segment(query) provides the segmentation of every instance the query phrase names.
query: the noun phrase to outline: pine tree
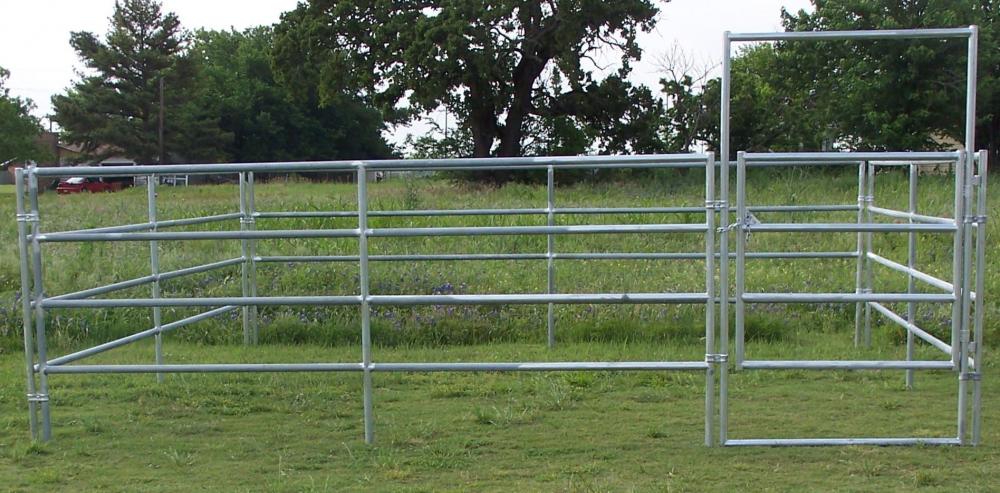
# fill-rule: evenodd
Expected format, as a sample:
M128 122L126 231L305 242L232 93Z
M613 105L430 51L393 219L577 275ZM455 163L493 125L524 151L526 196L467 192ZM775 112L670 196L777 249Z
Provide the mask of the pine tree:
M189 160L216 160L222 157L222 147L227 136L220 131L215 119L195 103L198 89L197 66L188 53L189 37L175 14L163 12L160 3L154 0L116 0L109 31L103 41L91 32L71 32L70 43L86 67L79 80L65 95L57 95L52 98L57 120L64 133L64 140L82 145L89 158L100 159L112 154L121 153L141 164L159 162L158 122L161 78L164 85L165 128L164 133L165 162L178 158Z

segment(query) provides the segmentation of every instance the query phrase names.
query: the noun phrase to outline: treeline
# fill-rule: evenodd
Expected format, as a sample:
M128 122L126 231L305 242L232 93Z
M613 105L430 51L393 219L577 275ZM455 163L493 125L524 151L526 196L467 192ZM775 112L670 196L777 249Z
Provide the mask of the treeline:
M164 12L156 0L122 0L116 4L107 35L73 32L70 41L86 68L78 82L52 100L64 140L84 145L89 157L121 152L141 163L189 161L253 161L382 158L405 153L413 157L556 155L681 152L718 146L720 82L685 69L665 71L657 89L629 82L631 67L643 54L636 40L639 33L653 29L659 15L671 15L652 0L604 2L502 0L493 2L309 0L283 15L277 25L237 31L186 31L174 14ZM732 150L763 151L856 149L873 150L919 150L952 147L963 140L965 42L956 39L846 42L798 42L748 45L738 50L732 66ZM1000 56L996 26L998 2L978 0L814 0L813 12L781 12L785 30L888 29L980 25L979 52L977 147L988 147L995 160L1000 136ZM404 150L387 144L386 132L445 109L451 118L448 132L432 131L409 140ZM159 149L160 84L164 110L163 149ZM507 175L487 175L480 178L505 179Z
M353 98L326 99L321 105L316 97L290 91L291 84L279 78L272 66L274 39L273 27L260 27L239 31L185 31L175 14L163 12L159 3L152 0L125 0L117 2L108 33L102 38L91 32L73 32L70 41L86 68L83 75L67 93L53 97L54 120L60 124L63 140L84 145L87 160L120 153L142 164L162 162L236 162L368 158L385 158L393 152L382 136L383 123L378 113ZM163 145L160 149L160 103L163 107Z

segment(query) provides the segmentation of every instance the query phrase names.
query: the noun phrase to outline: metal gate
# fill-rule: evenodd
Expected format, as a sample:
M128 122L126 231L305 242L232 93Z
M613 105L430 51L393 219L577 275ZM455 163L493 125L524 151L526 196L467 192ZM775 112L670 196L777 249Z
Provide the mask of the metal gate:
M883 153L740 153L735 164L729 161L729 68L731 41L789 41L803 39L864 39L966 37L969 43L966 149L974 149L976 27L957 29L746 34L726 34L722 84L721 163L710 154L423 160L354 161L142 166L116 168L31 168L16 171L16 192L27 397L32 437L51 440L49 374L117 373L242 372L361 372L366 442L374 441L374 372L501 371L696 371L705 373L705 444L739 445L952 444L978 443L980 434L987 155L983 152ZM376 362L371 339L371 307L382 305L471 305L547 304L546 338L550 346L556 343L554 304L692 304L705 306L705 359L674 361ZM728 438L729 366L734 370L805 369L828 370L906 370L909 383L915 370L942 369L956 372L959 391L956 438ZM261 364L170 364L163 360L162 335L209 318L240 310L245 344L257 343L257 307L273 305L347 305L359 307L361 351L357 362L296 362ZM869 342L873 310L908 331L906 361L819 361L746 359L744 323L747 303L854 303L856 308L855 342ZM546 207L523 209L468 209L387 211L369 210L368 185L370 173L411 170L544 170L548 174ZM487 294L371 295L370 262L450 261L485 260L546 261L547 283L544 293ZM706 173L704 203L638 207L557 208L554 174L561 169L700 168ZM43 232L39 199L39 178L69 176L147 176L148 221L142 223L62 232ZM559 292L554 276L557 260L696 260L705 262L705 283L686 292L602 293ZM43 285L43 245L49 242L148 242L150 275L70 293L48 295ZM853 204L755 206L746 204L746 174L749 167L795 165L849 165L858 167L858 202ZM254 173L333 172L353 172L357 180L357 211L257 211L255 202ZM753 258L855 258L858 265L854 293L748 293L745 289L745 263ZM54 358L48 356L46 311L61 308L109 308L149 307L154 326L121 338ZM237 176L240 186L239 210L212 216L163 220L157 217L156 183L161 175L211 174ZM359 272L357 295L258 296L256 265L269 262L357 262ZM394 255L370 255L369 242L377 238L538 234L547 238L546 252ZM642 233L700 235L704 240L703 252L614 252L558 253L554 239L561 235L605 235ZM947 160L956 166L954 217L944 218L920 214L916 208L917 184L916 163ZM858 234L856 251L748 252L746 237L750 234L849 232ZM240 240L241 256L169 271L159 269L159 241ZM241 296L163 298L159 282L237 265L241 267ZM369 225L369 217L503 216L507 215L545 215L545 226L410 227L376 228ZM357 238L358 255L269 256L259 254L257 240L285 238ZM953 275L950 283L920 271L914 259L918 232L953 235ZM909 210L899 211L875 206L872 192L876 166L909 166ZM557 216L620 213L651 214L704 213L704 221L693 223L557 225ZM83 359L147 338L155 339L153 364L78 364ZM858 211L855 223L759 223L751 213L803 211ZM941 341L916 324L913 315L916 303L951 303L951 342ZM293 217L357 217L356 229L257 229L258 221ZM873 233L908 233L909 255L906 264L882 257L872 250ZM871 281L876 264L909 276L906 293L873 293ZM948 360L914 361L911 355L917 338L949 354ZM203 313L164 323L161 307L206 307ZM238 228L221 231L170 231L176 227L238 221ZM149 298L97 298L106 294L138 286L150 286ZM730 207L730 167L736 166L736 211ZM934 294L915 293L917 280L943 292ZM907 317L894 313L885 303L907 303ZM729 295L731 261L735 270L735 294ZM736 231L736 252L730 253L730 231ZM876 217L907 221L902 225L875 221ZM729 306L734 304L735 326L730 331ZM972 408L971 434L965 415Z
M732 439L728 437L728 361L720 366L720 443L729 446L780 445L851 445L974 444L980 441L981 409L981 383L987 162L985 153L959 152L934 152L738 153L737 162L735 223L721 232L720 248L726 258L729 228L737 231L735 265L735 319L733 352L729 351L728 303L721 303L720 353L728 355L734 370L872 370L905 369L907 386L912 385L914 370L953 370L958 377L957 428L955 438L841 438L778 438ZM903 361L868 361L850 360L822 361L745 359L745 305L757 303L855 303L855 345L870 345L872 310L907 330L907 358ZM745 262L754 255L747 252L747 236L751 234L857 232L856 252L826 252L830 257L857 258L856 288L854 293L748 293L745 289ZM836 164L858 165L858 205L817 206L830 210L858 210L856 223L760 223L752 214L754 207L746 203L746 172L750 166L819 166ZM730 66L732 42L793 42L827 40L920 39L966 39L968 43L966 66L965 150L975 149L975 120L978 31L975 25L967 28L866 31L802 32L725 34L722 84L721 149L722 160L721 198L728 198L730 129ZM949 219L917 213L917 163L944 161L954 166L954 213ZM919 271L916 261L917 233L951 234L953 238L951 283ZM875 169L881 166L906 166L909 172L909 211L897 211L874 205ZM916 303L951 303L950 343L942 341L915 324ZM882 257L873 251L873 233L908 233L908 258L905 264ZM907 293L881 293L873 291L873 267L877 265L908 275ZM947 360L913 361L915 337L950 355ZM723 262L720 277L723 299L728 299L728 265ZM942 293L926 294L914 293L916 280L934 287ZM907 303L906 318L892 311L886 304L897 302ZM968 431L969 385L972 381L972 414L971 437ZM878 217L908 221L904 224L877 222ZM730 217L728 204L723 202L723 217ZM975 277L971 274L975 256Z

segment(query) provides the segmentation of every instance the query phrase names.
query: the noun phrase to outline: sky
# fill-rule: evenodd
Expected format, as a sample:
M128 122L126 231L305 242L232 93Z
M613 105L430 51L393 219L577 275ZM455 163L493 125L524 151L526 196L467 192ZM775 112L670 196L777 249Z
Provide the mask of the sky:
M34 114L43 118L51 112L50 96L64 92L77 78L76 73L82 66L68 42L71 31L90 31L102 35L107 31L115 0L0 0L0 65L11 72L7 85L13 95L32 99L36 106ZM809 0L673 0L660 6L660 14L655 30L641 35L639 41L644 53L643 59L634 65L631 77L634 82L646 84L657 90L662 71L657 61L681 51L695 71L710 69L716 73L722 58L722 38L724 31L743 32L781 31L780 12L782 7L794 12L802 9L811 10ZM184 28L239 29L277 22L281 13L294 8L298 0L162 0L164 10L177 13ZM407 133L419 133L429 127L419 124L394 130L389 136L391 142L400 143ZM441 112L430 117L442 124L444 116ZM614 59L610 54L601 63Z

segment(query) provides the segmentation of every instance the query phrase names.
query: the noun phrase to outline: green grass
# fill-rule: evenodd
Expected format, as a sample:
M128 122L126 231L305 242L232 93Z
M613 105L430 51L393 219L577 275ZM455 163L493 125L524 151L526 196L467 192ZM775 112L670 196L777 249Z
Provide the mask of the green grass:
M913 448L709 449L702 446L704 376L698 373L378 374L375 378L376 446L362 443L361 381L357 374L170 375L159 386L151 375L55 376L50 379L55 442L35 445L27 438L16 257L12 199L0 202L0 229L9 251L0 258L0 485L10 490L415 491L441 490L590 491L791 491L840 489L850 491L989 491L997 488L1000 391L988 362L984 384L984 445L977 448ZM704 355L703 307L558 306L557 349L544 348L545 307L378 308L373 317L376 361L698 360ZM953 436L956 376L947 372L918 373L916 390L904 391L901 372L782 372L741 372L732 379L731 436ZM286 308L262 309L262 346L242 347L239 319L225 318L184 328L165 337L168 363L221 362L358 361L357 308ZM872 349L852 347L853 306L753 306L748 316L748 354L756 358L847 359L902 359L902 332L878 319ZM372 293L384 294L544 292L545 262L493 262L373 264ZM697 291L705 279L701 262L567 261L557 263L557 287L563 292ZM45 280L50 295L147 274L148 245L119 243L106 245L47 245ZM438 181L388 182L371 186L372 209L544 206L544 186L517 185L498 188L461 187ZM641 182L559 186L558 206L700 205L703 201L701 176L666 174ZM144 190L128 190L111 195L42 196L43 225L46 231L144 221ZM854 173L753 172L749 177L750 203L851 203L857 195ZM852 291L854 278L853 260L748 262L747 283L750 291ZM50 330L51 354L62 354L149 327L149 310L54 311ZM358 289L356 264L267 265L260 269L261 294L352 294ZM536 252L545 250L544 237L373 239L372 253ZM258 186L258 210L353 209L354 188L347 184L274 183ZM557 251L702 251L698 235L635 235L624 237L557 237ZM161 189L159 216L165 219L235 211L236 187L222 186ZM192 246L161 242L164 270L240 255L238 242L207 241ZM854 250L850 234L761 236L749 239L752 250ZM234 268L164 283L166 296L239 294L239 271ZM352 254L356 240L283 240L260 242L259 254ZM544 224L544 217L372 219L375 226ZM921 177L923 212L947 216L951 197L946 177ZM946 277L950 245L947 238L921 235L920 263L928 271ZM149 363L153 354L149 340L92 358L93 363ZM903 209L906 185L899 174L878 175L878 204ZM350 227L350 220L261 220L259 228ZM763 221L853 220L851 213L760 215ZM886 257L905 260L905 235L879 237L875 248ZM942 334L948 311L921 307L920 324ZM636 214L575 218L575 223L644 222ZM905 290L905 278L880 270L877 290ZM988 297L988 341L997 328L997 305ZM697 223L699 215L659 216L656 220ZM146 286L114 294L121 297L149 295ZM994 272L998 246L990 245L988 273ZM194 311L165 309L167 322ZM987 276L987 292L996 292L996 276ZM919 358L939 357L921 345Z

